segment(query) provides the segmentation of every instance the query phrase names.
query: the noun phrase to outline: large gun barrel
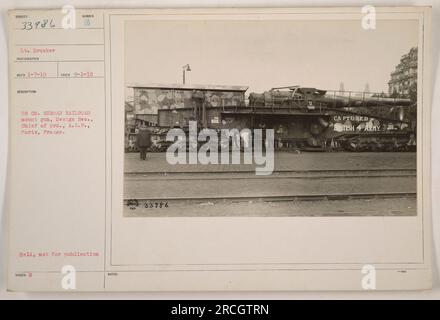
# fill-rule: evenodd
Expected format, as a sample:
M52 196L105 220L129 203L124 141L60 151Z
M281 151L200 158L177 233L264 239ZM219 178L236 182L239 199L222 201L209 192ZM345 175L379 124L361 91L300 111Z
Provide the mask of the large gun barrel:
M407 106L412 104L412 101L410 99L385 97L384 96L367 93L353 93L351 92L340 94L336 92L327 92L321 97L317 96L315 100L327 104L330 108L331 106L338 107L358 107L391 106Z

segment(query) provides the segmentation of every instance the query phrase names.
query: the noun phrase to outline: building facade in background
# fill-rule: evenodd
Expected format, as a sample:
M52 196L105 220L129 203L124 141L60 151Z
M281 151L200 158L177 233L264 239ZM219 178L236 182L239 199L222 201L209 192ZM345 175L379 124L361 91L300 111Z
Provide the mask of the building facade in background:
M418 62L417 53L417 47L414 47L406 54L401 57L400 63L396 66L395 70L391 74L391 79L388 83L389 87L389 94L394 97L405 97L410 98L414 101L416 100L417 84L417 60Z

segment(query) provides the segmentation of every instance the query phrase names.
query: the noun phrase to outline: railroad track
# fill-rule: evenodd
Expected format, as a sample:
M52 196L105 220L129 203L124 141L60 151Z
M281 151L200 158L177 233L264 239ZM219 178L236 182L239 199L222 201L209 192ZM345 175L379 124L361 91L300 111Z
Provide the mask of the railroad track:
M180 172L132 172L124 174L126 180L143 180L150 181L173 180L218 180L249 179L312 179L335 178L362 178L385 177L416 177L416 169L383 169L365 170L361 170L283 170L275 171L269 175L256 175L254 171L238 171L234 172L218 171Z
M383 193L372 193L332 194L308 194L286 195L270 195L262 196L258 195L252 196L240 196L196 197L174 197L152 198L136 198L136 200L142 203L151 202L151 203L170 202L189 202L198 203L209 202L213 203L221 201L244 202L254 201L271 202L300 201L312 201L335 200L375 199L407 198L416 198L416 192L387 192ZM129 198L125 198L123 203L127 204L134 199Z

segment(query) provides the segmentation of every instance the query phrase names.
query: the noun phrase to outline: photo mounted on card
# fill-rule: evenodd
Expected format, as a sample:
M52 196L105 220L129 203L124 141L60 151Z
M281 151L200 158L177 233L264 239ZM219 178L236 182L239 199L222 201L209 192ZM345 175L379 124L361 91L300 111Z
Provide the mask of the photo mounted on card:
M10 116L9 216L10 222L9 289L20 291L56 291L353 290L405 290L426 289L431 287L431 239L430 176L431 22L430 7L289 8L265 9L120 9L88 10L68 6L59 9L10 11ZM32 154L32 162L22 154Z

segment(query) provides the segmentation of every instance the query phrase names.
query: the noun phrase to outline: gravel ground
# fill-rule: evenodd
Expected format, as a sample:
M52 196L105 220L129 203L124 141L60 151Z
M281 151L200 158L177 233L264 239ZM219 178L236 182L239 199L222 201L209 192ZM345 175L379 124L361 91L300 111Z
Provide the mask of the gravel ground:
M171 165L167 163L163 153L148 154L148 161L141 161L138 154L129 153L125 155L124 199L142 199L148 202L147 209L143 200L135 210L124 205L124 216L166 217L179 216L269 216L273 217L294 216L407 216L416 215L416 196L403 196L399 198L345 199L338 200L288 201L275 201L269 202L251 198L267 197L309 196L404 193L416 193L416 153L300 153L277 152L275 156L275 172L272 176L260 177L255 176L255 165ZM157 202L168 201L168 207L154 208ZM238 197L250 197L252 201L244 201Z
M300 179L295 178L283 179L278 178L268 179L233 179L203 180L133 180L126 179L124 183L124 199L130 199L134 198L139 199L196 198L241 197L292 196L315 195L361 194L370 193L416 193L416 177L382 177L372 176L367 178L363 177Z
M332 153L318 152L301 153L277 152L274 159L275 171L297 170L301 171L306 170L357 170L361 169L366 170L389 169L416 169L416 153L408 152L384 153L358 153L336 152ZM155 172L218 172L255 171L255 165L246 165L242 164L238 165L226 164L210 165L193 165L189 164L181 165L172 165L168 164L165 157L165 153L149 153L146 161L140 161L138 153L125 153L125 159L124 170L128 173Z

